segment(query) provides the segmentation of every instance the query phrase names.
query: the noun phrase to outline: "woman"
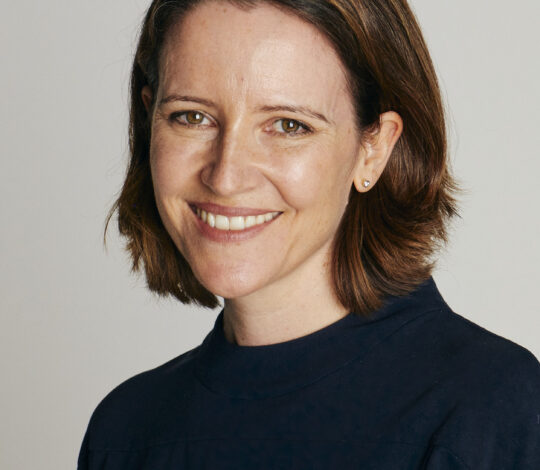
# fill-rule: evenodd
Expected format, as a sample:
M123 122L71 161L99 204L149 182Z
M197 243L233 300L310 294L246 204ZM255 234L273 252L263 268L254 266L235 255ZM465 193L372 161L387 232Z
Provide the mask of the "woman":
M447 222L456 212L453 181L447 168L444 119L436 77L418 26L405 0L232 1L154 0L146 16L132 72L131 107L131 162L123 189L113 211L118 211L120 231L127 239L135 270L144 267L150 290L209 307L217 306L217 296L224 297L224 307L203 344L158 368L132 378L112 391L94 411L80 454L79 469L183 468L370 469L540 469L540 364L529 351L487 331L452 312L441 297L430 275L435 251L446 239Z

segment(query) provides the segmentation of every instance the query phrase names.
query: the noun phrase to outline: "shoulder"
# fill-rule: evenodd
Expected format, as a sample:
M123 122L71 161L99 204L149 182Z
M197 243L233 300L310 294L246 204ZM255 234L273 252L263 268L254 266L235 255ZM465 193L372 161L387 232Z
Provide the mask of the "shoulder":
M540 362L529 350L507 338L494 333L446 307L432 315L428 315L418 328L414 341L426 356L425 362L438 369L439 377L456 387L456 395L462 403L470 402L480 406L487 406L493 401L514 401L531 403L540 400Z
M120 449L135 446L139 443L147 441L147 437L166 415L171 402L177 402L180 395L187 392L192 383L190 379L193 360L200 346L199 346L153 369L141 373L123 382L106 395L93 412L86 434L85 440L87 447L96 449L115 448Z
M516 383L532 385L536 386L540 385L540 364L537 358L527 349L509 339L494 333L466 318L449 310L439 318L438 330L444 333L446 340L441 341L441 346L449 348L453 352L455 360L462 365L464 376L474 384L477 377L480 385L493 385L495 390L514 389Z
M418 373L430 373L435 378L459 383L470 391L474 389L482 390L491 386L491 390L512 389L516 382L524 385L537 386L540 380L540 364L535 356L525 348L510 340L492 332L452 310L434 288L423 297L419 295L415 303L411 302L409 310L423 313L419 315L406 312L397 314L403 316L398 333L391 342L392 354L396 354L404 361L412 362Z
M438 366L442 368L440 385L446 389L445 396L450 397L451 404L444 421L433 438L434 445L440 449L445 449L457 456L471 468L479 469L500 468L540 468L540 362L530 351L510 340L487 330L462 316L449 310L436 318L436 323L430 326L435 341L434 356L439 358Z

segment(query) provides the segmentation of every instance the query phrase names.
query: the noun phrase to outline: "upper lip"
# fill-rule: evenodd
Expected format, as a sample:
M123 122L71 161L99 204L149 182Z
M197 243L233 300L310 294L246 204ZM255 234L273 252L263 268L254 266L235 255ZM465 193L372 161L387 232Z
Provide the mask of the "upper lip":
M223 215L228 217L243 216L255 216L264 214L272 212L280 212L268 209L259 209L243 207L235 207L223 206L218 204L206 202L190 202L190 206L209 212L213 214L218 214Z

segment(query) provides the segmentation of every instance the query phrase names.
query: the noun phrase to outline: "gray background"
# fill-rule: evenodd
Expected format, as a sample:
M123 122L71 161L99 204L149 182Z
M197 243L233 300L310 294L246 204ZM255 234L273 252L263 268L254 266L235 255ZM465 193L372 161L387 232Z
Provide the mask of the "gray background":
M158 300L146 291L143 280L130 275L128 262L114 228L111 232L108 253L102 247L103 220L122 182L127 154L126 134L128 74L138 26L148 0L36 1L3 3L0 18L1 69L0 82L1 221L0 344L0 469L74 469L79 446L90 415L101 398L117 384L136 373L158 365L199 344L213 324L217 312L192 309L168 300ZM456 311L492 331L525 346L540 357L540 321L538 316L540 208L538 189L540 134L538 77L540 73L538 22L540 3L536 0L519 0L512 4L497 0L413 0L414 5L438 70L449 111L452 162L467 192L462 199L462 220L455 224L451 242L434 276L445 298Z

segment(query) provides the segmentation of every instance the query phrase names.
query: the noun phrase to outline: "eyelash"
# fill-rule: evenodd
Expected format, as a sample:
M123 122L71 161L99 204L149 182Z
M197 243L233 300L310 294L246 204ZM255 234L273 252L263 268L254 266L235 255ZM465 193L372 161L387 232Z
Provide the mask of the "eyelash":
M169 117L169 121L172 122L178 123L181 125L192 128L195 128L203 126L208 126L208 124L196 123L190 123L186 121L180 120L180 118L185 116L190 113L194 113L201 114L203 118L211 122L211 120L203 113L199 111L193 110L189 110L185 111L177 112L172 113Z
M279 135L288 138L300 136L312 133L313 129L309 126L301 121L289 118L281 118L272 122L270 126L270 132L275 135ZM184 120L179 119L190 113L197 113L202 115L203 119L211 121L205 114L199 111L191 110L186 111L176 112L172 113L169 117L169 122L177 123L183 126L191 128L195 128L203 126L208 126L208 124L197 123L190 123ZM275 130L274 126L278 123L283 121L288 121L297 125L301 131L289 132L284 131L280 132Z
M280 118L280 119L273 121L271 127L273 130L274 125L282 121L288 121L292 123L297 124L299 128L303 130L302 132L294 131L296 132L288 132L284 131L282 132L276 131L272 131L273 133L287 137L295 137L305 135L313 132L312 128L307 125L301 121L295 119L285 118Z

